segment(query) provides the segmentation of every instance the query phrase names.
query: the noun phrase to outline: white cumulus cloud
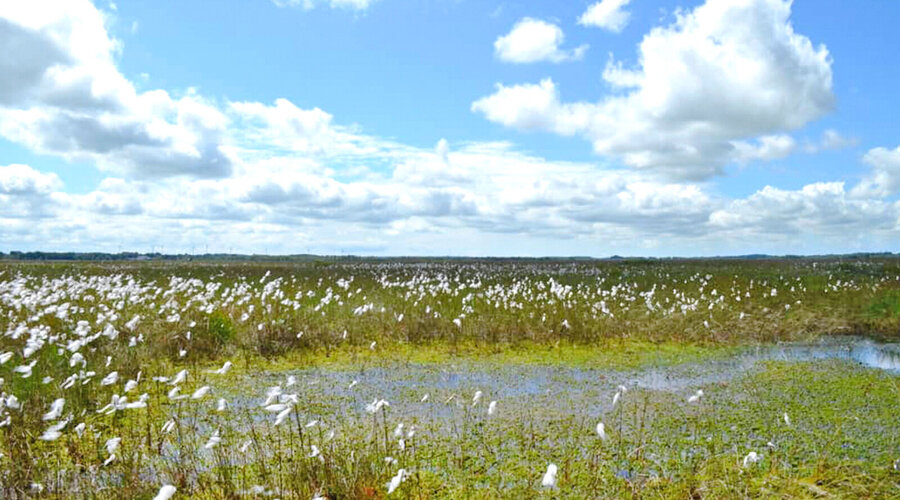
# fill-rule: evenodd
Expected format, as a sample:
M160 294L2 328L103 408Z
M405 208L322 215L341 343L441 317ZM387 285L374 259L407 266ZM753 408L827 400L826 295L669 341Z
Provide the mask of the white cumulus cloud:
M578 19L579 24L586 26L598 27L613 32L618 33L622 31L628 23L630 18L630 13L622 9L629 4L631 0L603 0L591 4L583 14Z
M607 82L621 90L593 102L561 102L555 82L547 78L538 84L498 85L495 93L474 102L471 108L490 120L512 128L543 130L563 135L580 135L591 141L597 153L616 158L633 168L654 169L678 179L702 179L718 174L725 165L746 155L739 150L741 142L768 136L779 136L797 129L829 112L833 106L831 59L825 46L815 46L808 38L795 32L790 22L790 0L707 1L693 10L680 12L672 25L653 29L638 46L638 65L632 68L611 59L603 75Z
M56 174L41 172L27 165L18 164L0 166L0 219L41 218L50 213L65 196L59 192L63 186L61 181Z
M56 154L65 158L92 162L103 169L147 177L182 175L198 177L221 177L229 174L233 165L224 136L228 120L215 106L191 91L176 99L163 90L140 92L118 70L114 61L121 44L107 33L105 15L87 0L36 0L27 2L0 2L0 109L0 136L42 153Z
M863 161L871 167L871 172L863 178L853 190L854 195L861 198L890 196L900 192L900 146L892 150L882 147L869 150L863 157Z
M791 239L802 235L824 238L840 248L849 248L845 245L854 239L863 241L867 238L889 238L897 229L898 214L900 210L897 204L878 199L858 199L846 191L843 182L816 182L795 190L788 190L767 186L746 198L734 200L710 215L710 230L745 241L761 236L771 241L780 237L789 238L784 241L790 246Z
M494 43L495 55L502 61L514 63L531 63L545 61L557 63L561 62L581 59L589 46L583 45L570 50L560 48L564 41L564 34L561 28L555 24L538 19L524 18L517 22L509 33L498 38Z

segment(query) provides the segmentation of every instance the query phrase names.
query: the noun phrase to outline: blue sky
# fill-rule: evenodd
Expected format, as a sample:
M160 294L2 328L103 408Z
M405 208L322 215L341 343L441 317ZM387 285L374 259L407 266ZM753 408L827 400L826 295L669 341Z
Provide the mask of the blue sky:
M757 253L809 253L892 250L899 240L900 145L894 116L899 104L893 83L900 80L898 3L770 0L516 2L461 0L260 0L244 2L41 2L0 6L0 203L0 250L129 250L353 253L387 255L703 255Z

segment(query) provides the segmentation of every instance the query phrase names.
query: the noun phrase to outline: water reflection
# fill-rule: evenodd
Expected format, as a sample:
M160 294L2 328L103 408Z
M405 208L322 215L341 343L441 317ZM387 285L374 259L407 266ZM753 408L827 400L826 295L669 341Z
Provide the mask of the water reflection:
M866 366L900 374L900 343L880 343L864 337L851 337L825 337L814 343L789 343L751 348L733 357L701 363L662 368L652 368L636 373L633 380L635 385L648 389L666 391L678 391L713 383L725 382L752 369L761 362L778 361L807 362L834 359L846 360Z
M879 343L867 338L855 337L828 337L814 344L786 344L764 348L758 348L751 357L761 360L813 361L827 359L844 359L853 361L869 367L892 371L900 371L900 344L892 343Z

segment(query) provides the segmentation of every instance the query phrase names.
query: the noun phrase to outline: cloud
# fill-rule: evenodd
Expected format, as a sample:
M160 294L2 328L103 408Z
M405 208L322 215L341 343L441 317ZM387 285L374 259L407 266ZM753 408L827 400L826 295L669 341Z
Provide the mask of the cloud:
M115 178L105 178L95 190L85 195L77 196L70 196L71 204L89 212L104 215L137 215L143 212L139 193L140 187L130 185L126 180Z
M471 107L473 111L483 113L488 120L510 127L526 130L547 130L563 135L572 135L586 126L588 116L576 106L569 106L561 104L554 82L548 78L537 84L524 84L511 86L497 85L497 91L492 95L474 102Z
M0 19L0 72L3 76L0 80L0 105L9 104L33 97L29 94L37 88L43 78L45 70L54 65L67 62L68 56L64 51L50 40L44 38L35 30L14 24L6 19Z
M821 143L821 148L827 150L839 149L856 145L859 141L857 139L850 137L844 137L838 132L832 129L830 129L823 132Z
M435 152L439 159L445 164L449 163L449 145L447 141L443 138L438 141L435 147Z
M274 106L269 106L256 102L230 102L230 109L247 125L244 129L249 138L266 141L281 148L301 152L312 152L321 151L339 140L338 133L332 126L332 116L318 108L307 110L300 109L287 99L277 99Z
M822 151L836 150L854 146L858 144L858 140L853 137L847 137L841 134L837 131L833 129L828 129L823 132L821 139L817 142L807 142L804 146L804 151L808 153L813 154Z
M449 143L444 139L440 139L435 147L434 154L428 154L424 151L417 154L411 154L397 163L392 173L391 180L407 186L440 187L450 187L454 186L471 190L472 184L479 174L469 169L459 165L459 161L465 161L467 155L454 154L454 158L451 161Z
M306 161L311 159L328 160L329 168L344 172L359 171L376 162L383 167L414 149L402 144L361 134L355 126L344 126L333 123L332 115L318 108L302 109L286 99L277 99L273 106L257 102L231 102L224 111L231 121L228 135L232 142L232 148L254 156L254 161L264 157L275 160L286 159L296 164L296 160Z
M498 37L494 44L495 54L497 58L503 61L513 63L531 63L544 61L557 63L581 59L589 46L583 45L570 50L564 50L560 48L564 41L564 33L557 25L537 19L529 18L523 18L516 23L508 34Z
M561 254L590 247L602 253L612 248L660 252L649 245L665 238L665 255L680 247L719 253L730 247L783 253L800 251L805 238L848 251L890 241L896 235L900 206L869 190L847 192L843 183L813 183L793 191L767 186L745 198L730 199L711 193L708 185L665 181L640 171L609 169L588 163L552 161L517 151L508 143L460 143L445 158L433 148L386 150L396 162L388 173L341 181L315 158L263 157L252 151L240 151L234 176L224 179L193 180L180 177L153 180L105 179L95 190L84 194L65 194L59 178L22 165L0 168L0 228L0 244L47 248L48 243L62 248L115 249L127 228L141 227L141 235L127 240L130 245L180 245L181 251L204 245L212 233L216 252L233 247L241 251L294 251L298 248L337 252L351 246L379 253L471 254L473 241L491 241L495 234L521 242L552 241ZM879 161L900 153L878 147L866 161ZM519 254L525 247L500 246L491 253ZM17 221L32 220L30 233Z
M16 164L5 166L0 166L0 194L10 196L23 196L46 195L62 187L62 183L55 174L44 174L34 169L27 165Z
M53 210L57 203L57 199L65 196L57 193L62 187L62 183L57 175L43 173L36 170L27 165L16 164L5 166L0 166L0 218L38 218L48 216Z
M630 13L622 9L630 3L630 0L603 0L591 4L583 14L578 19L578 24L588 26L601 28L616 33L621 32L629 22L630 18Z
M757 235L815 236L828 238L835 242L848 239L891 235L897 228L899 210L897 205L879 199L859 199L847 193L842 182L818 182L809 184L798 190L786 190L768 186L745 199L733 200L725 207L712 213L709 220L712 230L719 230L732 237L742 237L746 241Z
M231 173L232 161L228 154L225 133L228 119L214 106L191 91L177 99L160 90L140 93L117 69L114 58L122 47L107 32L105 15L86 0L59 1L38 0L31 2L7 2L0 5L0 68L0 136L38 152L58 155L67 159L93 162L102 169L146 178L171 176L222 177Z
M732 144L735 149L735 160L740 163L746 163L755 160L772 160L784 158L791 154L795 150L796 142L791 136L783 134L760 137L754 141L735 141Z
M299 7L309 11L319 5L327 5L332 8L344 9L358 11L363 11L378 0L273 0L274 4L279 7Z
M863 178L860 182L852 191L853 195L860 198L885 197L897 194L900 190L900 146L893 150L881 147L869 150L863 157L863 162L871 167L871 172Z
M900 149L874 148L862 160L871 170L849 191L841 183L812 183L796 191L766 187L742 199L723 198L711 185L690 181L716 174L726 162L769 161L786 157L798 148L792 132L831 108L831 70L827 50L794 33L789 23L789 2L750 0L739 3L711 0L693 11L681 13L674 25L654 29L642 42L636 68L611 58L602 75L615 92L597 102L562 102L554 80L505 86L471 106L492 121L512 127L588 138L599 153L635 168L551 160L523 152L509 142L438 141L434 147L418 147L368 134L318 108L303 109L289 100L216 102L191 89L175 95L163 90L138 91L115 66L121 44L107 34L105 16L86 1L0 4L0 69L9 70L0 77L0 135L36 151L95 164L109 175L88 193L69 193L58 176L26 165L0 166L0 246L24 249L118 251L124 240L127 249L181 251L210 246L209 251L338 252L346 248L390 254L644 253L664 238L668 255L680 246L694 254L730 243L744 251L774 240L782 252L795 250L803 238L833 242L833 249L895 238L900 207L888 198L900 191ZM549 51L537 51L539 60L554 60L554 53L572 57L576 51L563 49L562 31L546 22L552 29ZM821 147L837 147L847 140L832 130L822 135Z
M795 32L790 22L790 2L786 0L751 0L740 2L710 0L691 11L680 12L672 25L653 29L638 46L638 65L630 70L623 63L609 60L603 78L617 91L595 102L562 102L555 84L549 77L538 84L498 85L495 93L473 102L472 110L499 124L518 129L547 131L562 135L580 135L591 141L597 154L617 158L630 167L655 170L675 179L704 179L720 173L726 164L740 159L745 152L739 151L741 142L784 134L800 128L830 111L833 106L831 59L825 46L815 47L808 38Z

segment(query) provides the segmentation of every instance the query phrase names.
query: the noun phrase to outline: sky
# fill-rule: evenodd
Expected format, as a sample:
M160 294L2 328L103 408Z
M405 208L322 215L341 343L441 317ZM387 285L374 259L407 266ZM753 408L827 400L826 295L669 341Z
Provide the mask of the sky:
M506 256L687 256L836 253L896 250L900 239L900 102L894 82L900 81L900 2L848 2L833 0L574 0L566 2L486 0L250 0L241 2L34 0L0 3L0 250L206 253Z

